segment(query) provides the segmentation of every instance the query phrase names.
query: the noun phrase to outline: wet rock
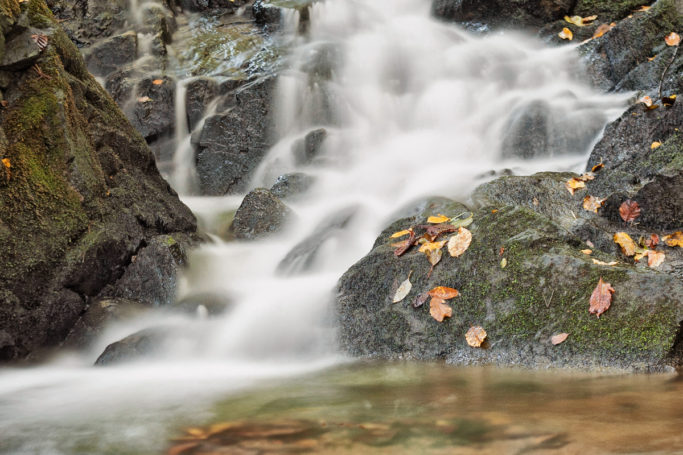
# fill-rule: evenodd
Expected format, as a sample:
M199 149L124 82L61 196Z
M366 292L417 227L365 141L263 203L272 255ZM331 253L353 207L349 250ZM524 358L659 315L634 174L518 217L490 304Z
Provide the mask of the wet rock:
M646 93L656 100L658 99L658 93L660 82L662 82L662 94L665 96L679 93L683 93L683 55L679 52L674 61L672 62L676 48L666 48L659 51L653 61L647 61L640 64L628 73L615 87L615 91L640 91Z
M81 46L88 46L98 39L111 36L123 28L129 18L129 0L84 0L78 2L55 0L50 2L50 7L59 19L61 25L73 42Z
M517 0L513 1L493 0L432 0L432 13L437 17L462 23L480 23L492 27L537 28L548 22L560 19L565 15L570 13L574 2L570 0Z
M193 80L187 84L185 101L186 107L188 125L190 132L194 129L204 116L209 103L215 98L219 90L219 85L214 79L208 78L199 78Z
M173 133L175 126L175 98L176 82L173 78L166 76L148 77L140 81L136 87L137 98L130 116L131 123L149 142L156 139Z
M105 76L121 67L121 66L136 60L138 55L138 40L137 35L133 30L120 35L113 36L98 42L89 48L86 58L86 62L90 71L96 75Z
M102 366L119 364L143 359L143 358L157 353L161 344L170 337L168 328L159 327L155 328L145 329L107 346L103 353L99 356L95 362L95 366Z
M286 223L293 215L292 211L267 189L260 188L252 191L246 195L242 203L237 211L232 225L232 229L237 239L250 240L261 238L280 231Z
M328 134L326 128L320 128L310 132L302 139L296 142L293 146L293 154L297 165L312 163L319 155L324 142Z
M522 207L508 206L475 210L473 224L468 227L473 235L472 245L461 257L453 258L446 253L429 278L429 262L416 248L401 257L395 256L389 242L381 243L345 273L338 283L337 309L340 327L339 337L342 348L353 355L386 358L444 359L455 364L488 364L545 367L550 366L569 366L593 369L603 367L631 369L636 362L646 371L657 371L682 361L669 356L679 331L683 306L683 285L676 277L622 263L616 267L597 266L581 251L581 242L545 216ZM414 309L412 303L417 295L438 285L458 288L460 295L448 303L454 308L452 317L439 324L429 315L429 303ZM616 290L611 308L599 319L588 313L589 298L600 278L612 284ZM467 346L464 335L473 324L485 327L490 345L486 350ZM413 289L405 300L397 304L391 302L397 286L412 272ZM571 334L562 345L552 346L549 338L560 331ZM597 253L600 260L618 259L604 253ZM508 265L501 266L503 257Z
M281 199L294 198L306 192L314 182L313 177L303 173L290 173L278 177L275 183L270 190L275 196Z
M281 18L281 10L278 6L271 4L269 0L256 0L252 6L252 14L257 24L270 27L271 29L279 26Z
M219 195L238 192L244 189L247 181L267 151L271 143L268 133L270 124L271 103L274 86L274 78L269 77L254 81L241 87L227 97L220 109L225 111L207 118L198 139L197 168L201 193L207 195Z
M181 6L185 9L192 11L221 10L219 12L234 12L239 7L248 2L244 0L180 0Z
M4 54L0 60L0 70L13 71L19 71L27 69L36 62L41 53L41 50L31 36L35 34L46 34L45 30L33 29L27 29L15 36L6 38L5 45Z

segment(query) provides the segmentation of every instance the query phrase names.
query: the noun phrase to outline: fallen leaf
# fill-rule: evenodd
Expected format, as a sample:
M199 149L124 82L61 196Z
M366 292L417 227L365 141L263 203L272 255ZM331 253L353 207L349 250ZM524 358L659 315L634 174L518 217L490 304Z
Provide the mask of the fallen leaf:
M425 252L426 255L428 260L431 265L430 272L429 270L428 276L431 276L431 274L434 268L440 261L442 257L443 251L440 249L433 250L431 249Z
M448 241L444 240L443 241L433 242L425 241L420 247L418 251L422 253L427 253L428 251L441 250L446 243Z
M652 250L648 250L648 266L652 268L660 266L664 261L665 259L665 253Z
M638 203L629 199L622 203L619 209L620 217L626 222L631 222L640 216L641 210Z
M505 268L506 267L508 262L506 258L503 258L500 263L501 268Z
M642 243L642 244L648 248L652 248L656 247L659 243L660 239L658 235L656 234L651 234L649 239L644 239Z
M408 295L412 288L412 283L410 282L410 278L412 274L412 271L410 271L407 279L403 281L397 290L393 298L392 303L397 303L401 301Z
M589 310L590 314L594 314L598 317L606 311L611 306L612 295L615 291L610 284L605 282L600 277L599 281L590 298L590 305Z
M633 12L643 12L647 11L652 7L645 5L643 6L642 6L637 9L633 10Z
M452 308L445 304L445 300L433 297L430 301L430 314L436 321L441 322L447 317L452 317Z
M532 204L535 206L538 206L540 202L539 201L535 196L532 200Z
M412 229L406 229L408 230L404 230L393 233L390 237L391 238L396 238L411 234L412 231L413 233Z
M442 223L434 225L421 225L417 227L425 229L426 233L425 235L428 236L427 240L433 242L440 236L443 234L453 232L457 230L457 228L450 224L446 223Z
M593 258L592 260L594 264L598 265L607 266L614 266L618 264L618 262L616 261L612 261L608 263Z
M432 216L428 217L427 222L433 224L437 224L444 223L450 220L450 218L442 214L438 214L437 216Z
M141 97L137 98L137 101L140 103L146 103L152 101L152 99L148 96L143 96L145 97Z
M9 158L3 158L1 161L4 166L8 169L11 168L11 163Z
M166 455L181 455L184 453L188 453L187 450L197 447L200 443L198 442L190 442L170 447L166 453Z
M419 308L420 307L426 302L429 297L429 293L428 291L420 294L416 297L413 303L413 307L415 308Z
M653 104L652 98L648 96L644 96L638 100L638 102L644 104L648 110L651 110L656 109L660 106Z
M486 331L482 327L476 326L472 326L465 335L466 340L469 346L474 347L481 347L487 336Z
M471 243L472 239L472 235L470 231L464 227L460 227L457 234L450 237L448 241L448 250L449 254L453 257L457 257L463 254L467 250Z
M571 40L573 39L573 35L572 31L568 28L564 27L560 33L558 33L558 35L561 39L566 40Z
M42 34L32 34L31 36L32 40L36 43L40 50L42 50L46 48L48 44L48 38L46 35Z
M598 213L598 209L603 206L606 199L597 198L590 195L586 195L583 201L583 208L588 211L595 213Z
M399 242L397 247L394 252L395 256L400 256L404 254L414 243L415 241L415 233L412 231L410 231L410 237L404 241L403 242Z
M459 293L456 289L442 286L438 286L428 291L428 295L434 298L442 299L447 300L451 299L459 295Z
M595 248L594 243L589 240L588 239L585 243L591 248Z
M678 95L675 94L665 97L662 98L662 103L665 107L669 107L673 106L676 100L677 96Z
M449 223L456 228L461 227L466 227L473 223L473 212L464 212L450 219Z
M668 246L673 247L677 246L679 247L683 247L683 233L682 231L678 231L671 234L662 237L662 239Z
M573 195L577 189L585 188L585 184L584 181L578 178L572 178L565 183L567 190Z
M504 247L500 247L499 252L499 256L502 256L504 253L505 249Z
M655 56L649 57L647 58L648 62L652 62L657 56L658 55L653 55Z
M629 256L634 256L636 252L636 244L628 234L624 232L619 232L615 234L613 238L615 243L616 243L620 246L622 251L624 255Z
M651 145L651 150L654 150L662 145L661 142L657 141L653 141Z
M582 253L586 255L590 255L592 254L592 250L590 249L585 249L580 251L582 252Z
M640 248L636 248L636 253L633 257L633 259L637 262L638 262L643 258L647 256L648 256L648 250L647 250Z
M3 107L7 107L9 104L10 103L6 100L2 100L1 99L0 104Z
M680 43L680 37L677 33L673 32L670 33L670 34L665 37L665 41L668 46L678 46Z
M562 333L554 335L551 338L551 344L556 345L560 344L566 340L569 334L567 333Z
M162 79L156 79L152 81L153 85L162 85L164 82L164 80Z
M593 40L602 36L616 26L616 23L612 22L614 23L607 24L605 23L598 26L592 37Z
M497 209L492 209L491 212L493 214L497 213L499 210Z
M591 168L591 172L597 172L604 168L604 163L600 162L600 163L596 165Z

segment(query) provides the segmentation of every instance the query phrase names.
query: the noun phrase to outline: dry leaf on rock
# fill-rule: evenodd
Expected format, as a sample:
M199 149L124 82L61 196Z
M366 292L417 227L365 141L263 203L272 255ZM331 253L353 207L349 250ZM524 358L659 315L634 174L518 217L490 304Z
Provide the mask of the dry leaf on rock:
M594 264L598 265L607 266L614 266L618 264L618 262L616 261L612 261L608 263L593 258L592 260Z
M673 32L671 33L665 37L665 41L668 46L678 46L680 43L680 37L677 33Z
M612 22L613 23L607 24L605 23L598 26L592 37L593 40L602 36L616 26L616 23Z
M572 31L568 28L564 27L560 33L558 33L558 35L561 39L566 40L571 40L573 39L573 35Z
M606 199L602 198L598 198L590 195L586 195L583 201L583 208L588 211L595 213L598 213L598 209L603 206Z
M621 248L623 254L629 257L635 255L637 247L635 243L632 239L627 233L623 232L619 232L613 235L614 242L618 244Z
M643 245L648 248L652 248L656 247L659 243L660 239L658 235L656 234L651 234L649 238L645 238L641 243Z
M611 306L612 295L615 291L610 284L605 282L600 278L599 282L592 294L590 298L590 305L589 310L590 314L594 314L598 317L606 311Z
M421 225L418 227L426 230L425 236L428 241L433 242L440 236L446 233L454 232L458 229L451 224L447 223L442 223L434 225Z
M164 82L164 80L162 79L156 79L152 81L153 85L162 85Z
M673 106L676 100L677 96L678 95L675 94L665 97L662 98L662 103L665 107L669 107Z
M474 347L481 347L485 340L487 336L486 331L482 327L476 326L472 326L465 335L466 340L469 346Z
M8 169L12 168L11 167L11 163L9 158L3 158L1 161L4 166Z
M569 334L567 333L562 333L554 335L551 338L551 344L556 345L560 344L566 340Z
M673 247L683 247L683 231L678 231L671 234L662 237L662 239L668 246Z
M146 103L152 101L152 99L148 96L145 96L137 98L137 101L140 103Z
M582 180L578 178L572 178L566 182L565 185L568 190L572 195L574 194L576 190L580 189L585 188L585 182Z
M619 211L621 218L626 222L631 222L640 216L641 212L639 205L636 201L627 200L620 205Z
M423 292L416 297L413 303L413 308L418 308L422 306L429 298L429 292Z
M590 249L585 249L581 250L582 253L587 255L591 255L592 254L592 250Z
M438 214L437 216L429 216L427 222L431 224L437 224L444 223L450 220L450 218L442 214Z
M652 268L660 266L665 260L665 253L652 250L647 250L648 262L648 267Z
M415 240L415 234L411 229L410 233L410 237L404 241L399 243L397 248L395 249L394 253L397 257L402 255L414 244Z
M467 250L471 243L472 239L472 235L470 231L464 227L460 227L457 234L450 237L448 241L448 248L449 254L453 257L457 257L463 254Z
M440 299L447 300L451 299L459 295L459 291L453 288L442 286L438 286L428 291L429 296Z
M648 110L658 109L656 108L660 107L652 102L654 101L648 96L644 96L638 100L638 102L644 104Z
M600 163L592 167L591 172L597 172L604 168L604 163L600 162Z
M452 308L445 304L445 300L433 297L430 301L430 314L436 321L441 322L447 317L452 317Z
M500 263L501 268L505 268L506 267L508 262L506 258L503 258Z
M406 229L408 230L404 230L393 233L390 237L391 238L396 238L411 234L413 232L412 229Z
M655 150L656 149L662 145L662 143L658 141L653 141L651 145L651 150Z
M392 303L397 303L401 301L408 295L412 288L412 283L410 282L410 278L412 274L412 271L410 271L407 279L403 281L397 290L393 298Z
M582 17L577 15L578 16L564 16L565 21L574 25L581 27L592 24L592 21L596 20L598 16L596 15L586 17Z

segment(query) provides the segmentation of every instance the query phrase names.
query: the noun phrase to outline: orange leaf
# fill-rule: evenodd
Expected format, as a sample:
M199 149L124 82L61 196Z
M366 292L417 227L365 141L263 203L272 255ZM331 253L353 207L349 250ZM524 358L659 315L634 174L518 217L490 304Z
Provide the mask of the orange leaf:
M433 251L440 250L445 245L447 241L443 240L444 241L432 242L428 242L428 241L421 245L418 251L422 253L426 253L429 251Z
M633 12L643 12L647 11L652 7L648 6L644 5L645 6L642 6L637 9L633 10Z
M602 36L616 26L616 23L612 23L610 24L601 24L596 30L592 38L594 39L598 38Z
M141 97L137 98L137 101L140 103L144 103L152 101L152 99L148 96L143 96L145 97Z
M567 333L561 333L555 335L551 337L551 344L556 345L560 344L566 340L569 334Z
M469 346L474 347L481 347L487 336L486 331L482 327L476 326L472 326L465 335L466 340Z
M631 200L627 200L623 202L619 209L620 217L626 222L631 222L640 216L641 210L638 203Z
M161 85L165 82L164 81L163 79L156 79L151 82L155 85Z
M606 311L611 306L612 295L615 291L610 284L605 282L600 278L599 282L593 292L590 298L590 306L589 310L590 314L594 314L598 317Z
M665 37L665 41L668 46L678 46L680 43L680 37L677 33L673 32L670 33L670 34Z
M648 266L652 268L657 267L663 263L665 259L665 253L652 250L648 250L647 254L648 258Z
M440 299L447 300L451 299L459 295L458 290L449 287L439 286L432 289L428 292L429 296Z
M448 241L448 248L449 254L453 257L457 257L463 254L467 250L471 243L472 239L472 235L470 231L466 228L460 227L457 234L450 237Z
M583 208L588 211L590 211L594 213L598 213L598 209L603 206L606 199L601 199L590 195L586 195L583 201Z
M667 97L663 97L662 100L662 104L666 107L671 107L675 103L677 96L678 95L674 94Z
M592 167L591 172L596 172L604 168L604 163L600 162L600 163Z
M404 230L393 233L390 237L391 238L396 238L411 234L412 230L413 229L407 229L409 230Z
M566 40L571 40L573 39L573 35L572 31L568 28L564 27L560 33L558 35L561 39Z
M427 222L433 224L437 224L444 223L450 220L450 218L442 214L438 214L437 216L429 216Z
M445 304L445 300L438 298L433 297L430 301L430 314L436 321L441 322L447 317L452 317L452 308Z
M638 100L638 102L644 104L648 110L651 110L656 109L660 106L653 104L652 98L648 96L644 96Z
M660 240L659 236L656 234L651 234L649 239L643 239L642 243L645 247L649 248L653 248L656 247Z
M621 247L623 254L627 256L631 256L635 255L636 251L636 244L628 234L624 232L619 232L615 234L613 238L615 243L616 243Z
M9 169L10 167L11 169L11 163L9 158L3 158L1 161L4 166Z
M683 231L678 231L671 234L662 237L662 239L668 246L673 247L679 246L683 248Z
M582 253L586 255L590 255L592 254L592 250L590 249L585 249L580 251L582 252Z
M653 55L655 56L649 57L647 58L648 62L650 62L654 60L656 60L654 59L658 56L657 55Z
M565 185L568 190L572 195L574 194L576 190L583 188L585 188L585 184L584 181L578 178L572 178L565 183Z

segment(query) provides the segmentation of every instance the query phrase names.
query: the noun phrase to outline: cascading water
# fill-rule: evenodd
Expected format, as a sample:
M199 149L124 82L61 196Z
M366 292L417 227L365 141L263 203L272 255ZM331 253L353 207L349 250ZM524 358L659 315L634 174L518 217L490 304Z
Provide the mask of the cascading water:
M71 453L94 432L99 434L103 444L163 444L165 423L190 409L199 409L220 393L329 365L341 360L334 347L334 319L330 310L335 283L348 267L369 251L377 234L401 211L429 196L444 196L464 200L479 182L506 168L518 173L580 169L590 145L606 122L622 113L625 98L596 92L581 81L579 59L573 48L548 49L530 38L508 32L475 37L456 27L429 18L429 0L330 0L312 5L308 30L293 48L287 69L279 77L276 102L275 144L256 173L251 186L271 186L279 175L295 172L307 173L314 183L304 195L288 203L297 216L284 232L263 241L208 244L195 251L179 286L179 297L202 293L220 294L231 302L227 315L207 320L171 315L130 321L111 327L87 355L64 357L40 368L2 372L0 379L0 427L4 428L0 448L16 453ZM147 326L172 326L174 335L155 358L140 363L103 369L89 367L105 345ZM540 103L549 118L545 130L557 153L524 160L515 157L516 120ZM194 172L181 169L192 155L184 112L179 115L174 184L181 194L192 194ZM212 198L184 197L186 202L200 215L239 205L240 197ZM297 146L307 133L325 127L327 137L315 155L302 160ZM291 33L300 30L298 13L285 16ZM183 89L178 89L178 105L184 101ZM40 426L40 439L33 433Z

